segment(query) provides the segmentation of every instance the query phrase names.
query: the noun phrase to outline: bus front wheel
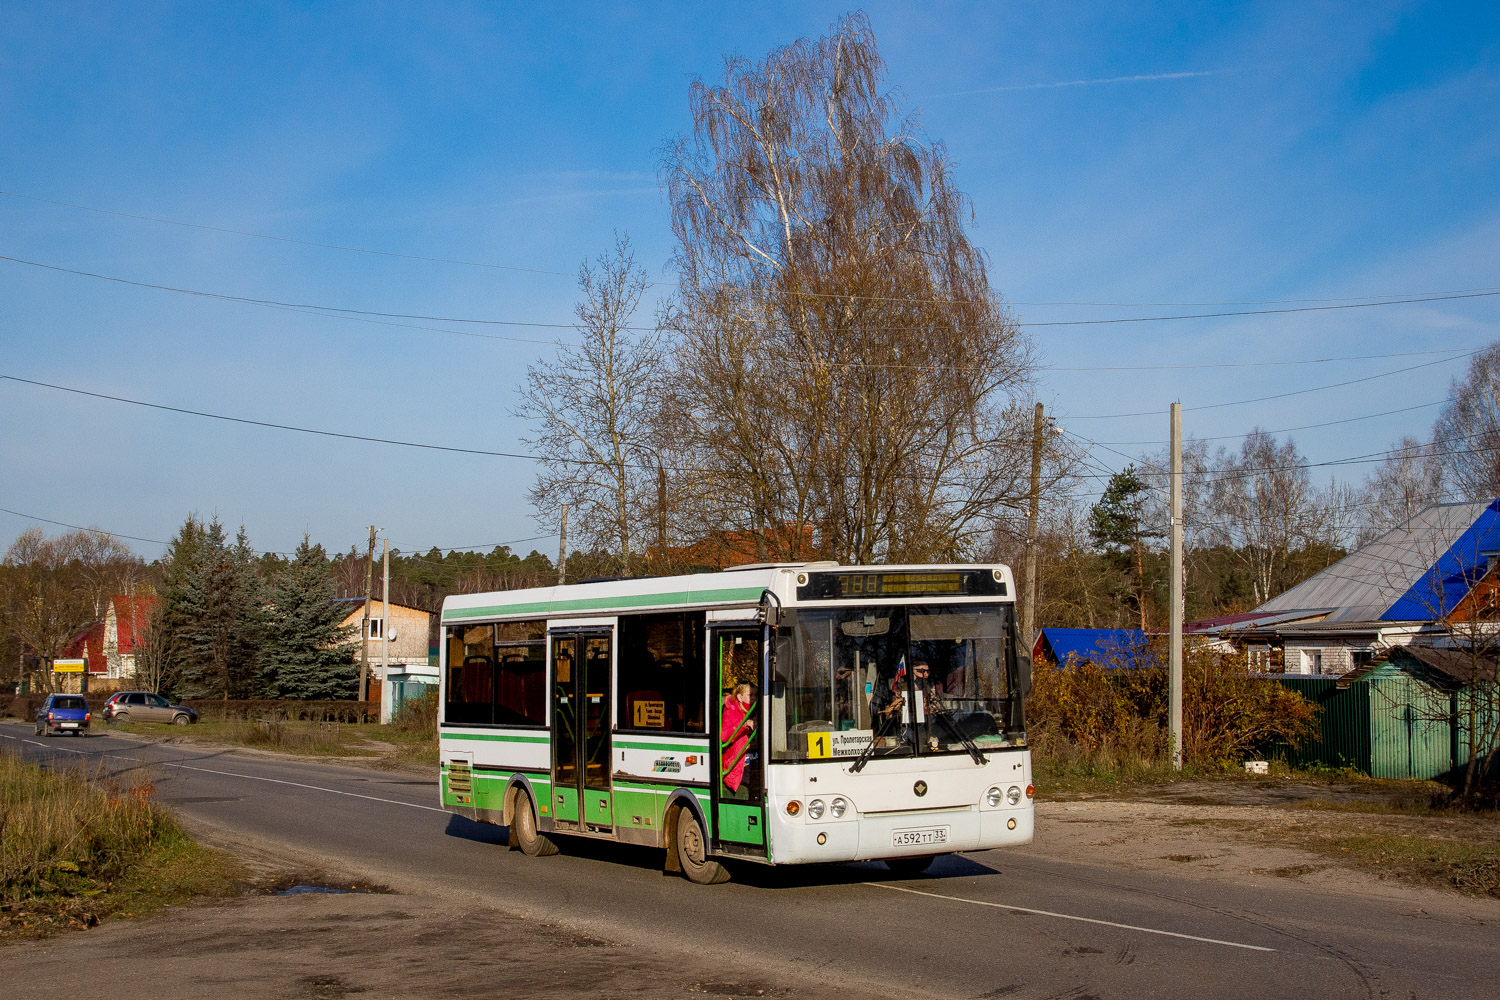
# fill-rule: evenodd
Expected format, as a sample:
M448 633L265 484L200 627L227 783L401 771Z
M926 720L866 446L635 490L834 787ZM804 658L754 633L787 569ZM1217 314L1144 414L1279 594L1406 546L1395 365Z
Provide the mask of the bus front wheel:
M676 826L676 851L681 870L690 881L702 885L718 884L729 880L731 874L721 863L708 857L707 840L703 828L694 812L685 808L679 811Z
M514 828L516 844L525 856L540 857L554 855L559 852L559 847L553 839L538 830L535 807L530 796L524 792L518 791L514 802L512 824Z

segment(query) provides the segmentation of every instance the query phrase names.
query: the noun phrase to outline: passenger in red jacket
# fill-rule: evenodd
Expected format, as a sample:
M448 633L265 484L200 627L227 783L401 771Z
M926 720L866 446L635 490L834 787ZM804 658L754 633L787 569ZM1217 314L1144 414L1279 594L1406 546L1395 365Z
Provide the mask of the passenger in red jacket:
M726 698L723 710L720 733L721 741L725 745L721 763L724 785L731 792L738 792L746 765L745 754L755 723L749 716L754 699L753 686L747 683L739 683Z

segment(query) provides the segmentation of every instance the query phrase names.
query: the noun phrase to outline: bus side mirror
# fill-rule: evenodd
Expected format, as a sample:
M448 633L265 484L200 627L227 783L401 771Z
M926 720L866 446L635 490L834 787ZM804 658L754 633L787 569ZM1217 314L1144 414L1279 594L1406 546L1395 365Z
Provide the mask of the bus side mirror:
M1023 698L1030 696L1032 688L1032 658L1025 654L1017 654L1017 678L1019 691Z

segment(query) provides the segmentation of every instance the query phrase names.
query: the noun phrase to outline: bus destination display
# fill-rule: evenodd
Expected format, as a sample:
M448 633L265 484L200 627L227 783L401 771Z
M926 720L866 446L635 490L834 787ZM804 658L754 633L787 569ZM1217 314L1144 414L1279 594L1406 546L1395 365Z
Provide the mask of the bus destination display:
M995 580L991 570L948 571L938 572L813 572L808 574L808 582L798 587L798 597L803 600L872 598L966 596L1005 596L1006 590L1004 582Z

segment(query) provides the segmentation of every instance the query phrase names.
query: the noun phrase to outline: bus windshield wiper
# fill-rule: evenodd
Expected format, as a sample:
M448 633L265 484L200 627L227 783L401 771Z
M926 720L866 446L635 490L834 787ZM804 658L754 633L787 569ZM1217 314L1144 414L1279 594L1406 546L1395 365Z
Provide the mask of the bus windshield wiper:
M948 729L980 767L986 765L988 761L972 738L962 730L951 710L931 686L924 693L929 702L928 712L941 720Z
M882 717L881 725L877 728L872 728L872 736L870 741L861 753L850 767L848 773L853 774L858 774L873 756L879 741L890 728L895 719L902 702L898 699L889 706L887 711L881 713Z

